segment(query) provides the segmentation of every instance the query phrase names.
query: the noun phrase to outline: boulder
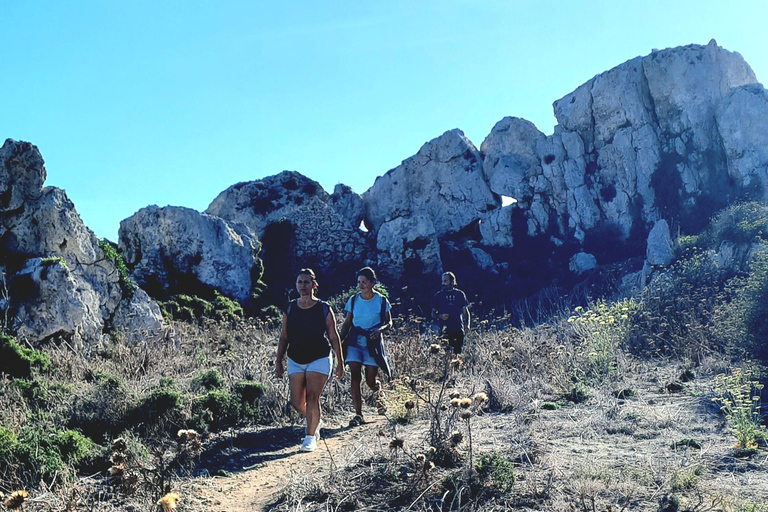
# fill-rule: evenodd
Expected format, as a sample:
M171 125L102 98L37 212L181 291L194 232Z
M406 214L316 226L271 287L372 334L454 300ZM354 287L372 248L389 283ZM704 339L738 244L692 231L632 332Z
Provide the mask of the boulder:
M647 243L646 259L650 265L655 266L667 267L674 260L674 245L670 233L669 225L666 220L662 219L655 223L648 236Z
M257 255L259 244L255 236L242 225L233 227L221 218L212 215L202 214L192 209L172 206L161 208L153 205L142 209L132 216L121 222L119 232L119 245L133 277L139 285L158 297L181 293L208 295L214 290L243 303L251 297L254 272L261 268Z
M3 197L0 201L4 215L0 219L0 260L9 285L9 295L4 302L4 309L13 332L33 344L37 344L51 337L65 337L76 345L96 343L112 325L113 316L123 300L131 296L130 286L121 280L115 261L108 256L93 233L84 224L64 191L53 187L43 187L46 174L43 158L35 145L8 139L0 150L0 189ZM163 333L163 320L155 304L154 309L142 319L148 333L147 341Z
M569 265L570 270L578 275L593 269L597 267L597 261L594 255L584 252L580 252L575 254L570 258Z

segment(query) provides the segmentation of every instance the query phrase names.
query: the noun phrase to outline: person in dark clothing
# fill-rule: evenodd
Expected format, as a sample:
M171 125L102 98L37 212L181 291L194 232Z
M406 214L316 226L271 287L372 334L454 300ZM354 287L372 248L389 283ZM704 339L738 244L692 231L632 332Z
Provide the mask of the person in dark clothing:
M306 432L301 451L315 451L319 439L321 419L320 396L330 376L333 362L331 351L336 355L336 375L340 380L345 373L335 315L329 305L316 298L315 294L318 287L314 272L306 267L298 272L296 284L300 297L287 305L283 313L281 333L279 339L275 370L276 377L281 379L285 372L283 359L287 351L290 395L293 407L306 418Z
M442 289L435 294L433 301L432 317L439 322L440 331L444 334L451 350L456 354L461 354L466 330L470 328L471 319L468 302L465 293L457 288L456 276L451 272L445 272L442 276Z

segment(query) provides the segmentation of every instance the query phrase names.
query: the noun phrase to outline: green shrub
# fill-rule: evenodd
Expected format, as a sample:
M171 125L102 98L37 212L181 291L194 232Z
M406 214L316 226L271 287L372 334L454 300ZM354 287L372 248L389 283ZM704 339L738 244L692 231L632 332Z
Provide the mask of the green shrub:
M0 333L0 373L4 373L11 377L27 379L31 377L33 368L43 371L47 371L51 365L50 357L41 351L22 347L13 337Z
M749 354L756 356L764 361L768 361L768 324L766 320L768 316L768 252L759 252L752 259L747 277L737 282L735 286L735 297L732 303L724 308L721 325L725 332L729 327L733 331L726 334L732 343Z
M491 486L503 492L511 492L514 486L516 480L513 462L500 452L496 451L488 454L484 454L480 456L476 464L476 468L480 477L490 483Z
M93 385L82 386L79 393L73 401L70 409L68 426L79 430L92 439L102 439L106 437L112 437L126 428L128 419L127 415L130 407L130 399L124 383L118 378L103 372L96 372L93 376Z
M708 244L716 248L725 240L736 244L753 242L756 238L764 238L768 233L768 207L758 202L744 202L732 205L716 214L711 222L706 234Z
M225 387L225 381L222 375L216 369L212 369L208 370L201 370L193 380L193 387L209 391Z
M238 421L238 404L232 395L225 390L216 389L208 392L204 395L195 399L193 406L193 416L204 423L209 431L216 431L224 427L235 425Z
M98 243L106 258L113 262L118 272L119 280L119 284L123 292L127 297L131 297L136 289L136 285L131 277L122 254L120 254L112 243L105 239L101 239Z
M49 395L47 387L44 384L37 380L32 380L14 379L12 382L13 386L17 388L29 405L35 408L42 408L47 404Z
M238 381L233 388L233 393L237 398L239 409L239 422L244 423L259 421L261 418L261 410L258 402L265 392L265 387L260 383L249 381Z
M199 322L207 318L218 320L235 320L243 317L244 313L240 304L222 295L218 291L214 291L213 299L210 301L197 296L182 294L174 295L167 301L158 302L165 316L170 319L194 322Z
M136 423L143 423L145 427L151 429L162 428L167 421L172 420L178 421L181 416L182 395L176 388L174 381L169 378L163 378L158 385L150 389L149 393L145 396L139 399L137 407L133 410L131 415Z
M692 251L657 275L641 293L638 310L631 316L631 328L629 334L629 348L636 354L667 356L673 355L697 361L706 353L723 348L715 335L716 325L716 309L729 300L727 284L734 274L733 270L720 267L712 252L705 251Z

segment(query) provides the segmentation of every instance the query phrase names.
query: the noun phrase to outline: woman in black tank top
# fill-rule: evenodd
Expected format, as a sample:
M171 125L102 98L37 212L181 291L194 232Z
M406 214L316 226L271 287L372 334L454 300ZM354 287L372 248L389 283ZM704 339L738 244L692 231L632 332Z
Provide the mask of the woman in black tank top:
M320 396L331 373L332 361L330 354L332 349L336 359L336 375L340 380L344 375L344 366L335 316L329 305L316 298L315 293L318 286L314 272L310 269L302 269L297 276L296 285L300 298L290 302L284 312L276 362L276 376L281 379L285 371L283 359L287 352L288 361L289 385L292 405L301 414L306 417L306 434L300 450L305 451L312 451L316 449L320 426Z

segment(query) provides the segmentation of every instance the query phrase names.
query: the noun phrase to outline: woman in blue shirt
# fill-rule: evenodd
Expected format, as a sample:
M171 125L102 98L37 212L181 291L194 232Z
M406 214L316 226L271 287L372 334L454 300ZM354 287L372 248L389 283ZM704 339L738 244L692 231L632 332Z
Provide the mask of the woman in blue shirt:
M350 369L352 399L355 411L355 416L350 422L350 426L355 426L364 423L362 412L362 367L365 366L365 380L368 387L377 394L381 394L381 383L377 378L379 366L375 357L370 353L369 344L376 343L381 346L381 333L392 326L391 306L386 298L373 289L377 279L374 270L369 267L365 267L357 272L357 280L359 293L349 299L345 307L346 315L342 331L349 333L346 340L347 348L346 361ZM385 359L382 364L387 364Z

